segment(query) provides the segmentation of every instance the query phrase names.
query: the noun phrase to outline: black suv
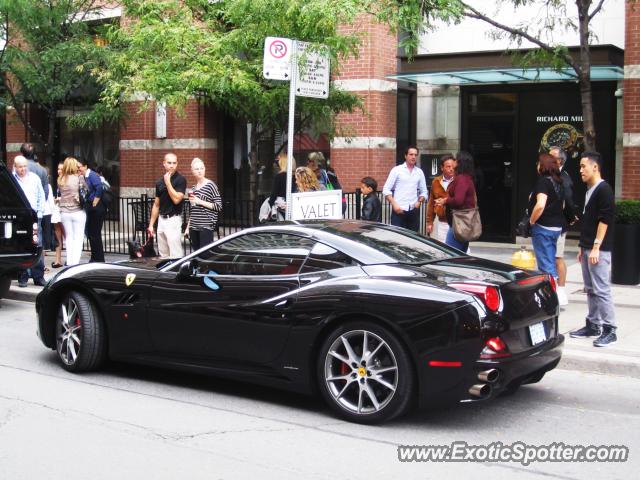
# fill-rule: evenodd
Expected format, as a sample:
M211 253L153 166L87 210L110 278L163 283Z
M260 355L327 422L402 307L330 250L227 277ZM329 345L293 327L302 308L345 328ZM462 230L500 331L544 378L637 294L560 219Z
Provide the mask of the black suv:
M41 249L38 245L37 224L37 216L12 174L0 159L0 298L4 297L8 291L12 280L18 271L32 266L38 259L41 253Z

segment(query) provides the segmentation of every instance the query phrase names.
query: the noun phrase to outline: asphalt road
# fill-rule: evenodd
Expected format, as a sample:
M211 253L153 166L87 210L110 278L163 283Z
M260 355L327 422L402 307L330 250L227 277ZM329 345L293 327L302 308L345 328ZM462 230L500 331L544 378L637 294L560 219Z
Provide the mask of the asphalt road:
M335 419L319 400L235 382L154 369L113 364L100 373L77 375L67 373L57 365L54 352L44 349L36 335L34 304L2 299L0 306L0 423L0 479L166 479L271 478L286 479L445 478L540 479L633 479L640 465L640 379L555 370L539 384L525 387L514 395L481 404L462 404L444 410L415 412L399 421L375 428L351 424ZM625 445L630 448L629 461L622 463L534 463L526 467L518 463L399 463L397 445L448 445L456 440L482 446L499 441L505 444L521 441L533 446L560 442L572 445Z

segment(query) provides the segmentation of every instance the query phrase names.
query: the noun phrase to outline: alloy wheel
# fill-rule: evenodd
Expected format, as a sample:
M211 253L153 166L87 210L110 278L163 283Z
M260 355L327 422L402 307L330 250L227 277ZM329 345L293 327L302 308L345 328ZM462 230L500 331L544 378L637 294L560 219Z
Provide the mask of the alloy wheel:
M361 415L373 414L382 410L391 402L398 388L399 372L397 359L390 345L373 332L365 330L353 330L340 335L333 341L326 354L324 365L324 377L328 391L336 403L352 414Z
M60 359L67 365L73 365L76 361L81 347L82 339L82 331L80 313L79 307L72 297L68 297L60 306L56 331L57 348Z

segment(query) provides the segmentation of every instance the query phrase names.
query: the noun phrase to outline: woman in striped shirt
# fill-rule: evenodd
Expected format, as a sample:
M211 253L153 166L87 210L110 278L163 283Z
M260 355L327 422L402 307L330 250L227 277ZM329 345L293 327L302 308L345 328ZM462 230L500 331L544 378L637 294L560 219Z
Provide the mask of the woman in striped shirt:
M213 233L216 228L219 213L222 209L222 200L218 188L215 183L205 177L205 166L202 160L198 158L193 158L191 165L191 170L196 180L196 185L189 191L190 212L190 216L187 228L193 250L197 250L213 241Z

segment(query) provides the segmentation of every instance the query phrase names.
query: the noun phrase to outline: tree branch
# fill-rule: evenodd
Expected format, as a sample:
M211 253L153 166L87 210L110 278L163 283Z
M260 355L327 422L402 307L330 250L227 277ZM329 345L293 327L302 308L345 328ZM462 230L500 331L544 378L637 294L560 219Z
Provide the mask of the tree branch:
M598 4L594 10L589 14L588 15L589 22L597 15L603 6L605 0L600 0Z
M463 14L465 16L483 21L499 29L507 32L515 36L518 36L536 45L540 48L554 55L559 54L556 50L548 44L535 37L523 30L511 27L498 22L477 10L463 1L460 2L465 10ZM569 65L579 74L579 66L571 56L571 55L567 53L562 55L563 60Z

